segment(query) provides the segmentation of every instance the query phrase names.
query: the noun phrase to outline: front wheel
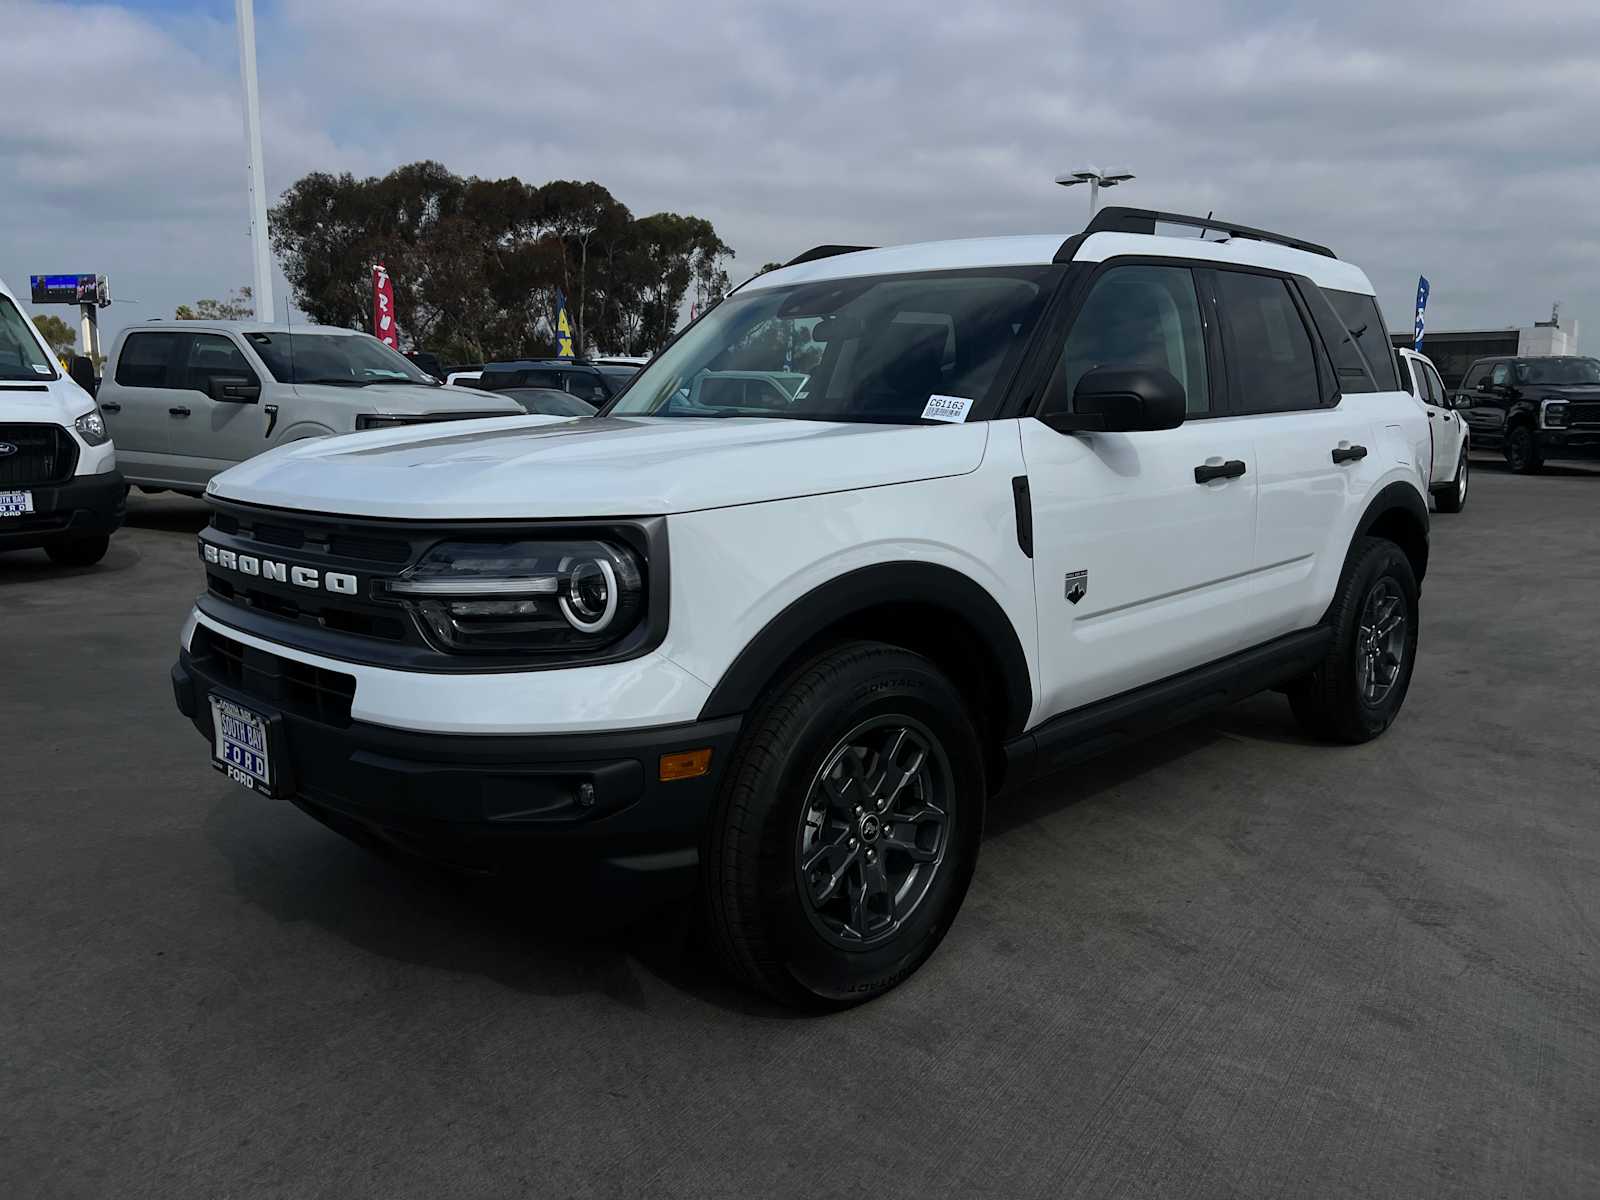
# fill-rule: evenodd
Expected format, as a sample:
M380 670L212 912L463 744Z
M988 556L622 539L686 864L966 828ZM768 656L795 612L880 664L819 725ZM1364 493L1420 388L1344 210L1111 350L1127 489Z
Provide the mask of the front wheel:
M1292 709L1301 726L1314 737L1357 744L1377 737L1390 725L1404 702L1414 667L1419 631L1419 590L1409 561L1396 543L1376 538L1365 538L1357 545L1329 616L1335 637L1322 663L1288 689Z
M1510 431L1506 439L1504 451L1507 463L1512 471L1519 474L1532 474L1540 470L1544 463L1532 430L1526 425L1520 425Z
M93 536L59 540L45 545L46 553L53 562L65 566L89 566L99 562L107 553L110 539L108 535Z
M1458 468L1455 479L1448 484L1436 490L1434 494L1438 511L1446 513L1459 513L1463 509L1467 493L1469 480L1469 460L1467 448L1463 447L1458 464Z
M859 642L836 647L796 671L762 700L738 749L707 830L701 887L708 923L721 958L738 978L784 1002L810 1008L843 1008L881 995L914 972L937 948L961 904L973 873L982 825L985 783L978 738L959 692L933 663L907 651L879 643Z

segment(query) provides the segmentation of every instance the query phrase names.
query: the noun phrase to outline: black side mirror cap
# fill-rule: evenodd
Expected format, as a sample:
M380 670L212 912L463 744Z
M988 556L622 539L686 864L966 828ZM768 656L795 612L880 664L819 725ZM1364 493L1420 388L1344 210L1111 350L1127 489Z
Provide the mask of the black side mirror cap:
M212 399L220 402L251 403L258 403L261 393L261 386L249 378L241 376L212 376L208 382L208 394Z
M1186 394L1183 385L1169 372L1160 368L1133 368L1099 367L1085 372L1075 388L1073 398L1074 411L1069 413L1047 413L1039 417L1043 423L1060 432L1137 432L1170 429L1180 426L1186 418Z

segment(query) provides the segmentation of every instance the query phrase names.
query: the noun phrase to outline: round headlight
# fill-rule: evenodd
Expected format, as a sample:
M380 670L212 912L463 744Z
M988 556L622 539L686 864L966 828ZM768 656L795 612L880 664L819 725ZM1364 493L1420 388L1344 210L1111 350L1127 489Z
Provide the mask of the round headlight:
M573 627L585 633L597 633L605 629L614 617L618 606L618 589L615 571L610 562L601 557L579 560L565 559L560 566L560 573L565 577L566 593L560 597L558 603L563 615Z

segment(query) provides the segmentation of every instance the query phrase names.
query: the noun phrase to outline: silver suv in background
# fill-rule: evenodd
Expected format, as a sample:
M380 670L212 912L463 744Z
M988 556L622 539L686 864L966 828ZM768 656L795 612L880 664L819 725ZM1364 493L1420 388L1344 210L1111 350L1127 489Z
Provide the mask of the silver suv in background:
M354 330L315 325L189 321L136 325L118 335L97 397L126 478L148 490L171 489L199 494L216 473L287 442L360 430L435 421L523 414L516 401L475 390L447 387L377 339Z

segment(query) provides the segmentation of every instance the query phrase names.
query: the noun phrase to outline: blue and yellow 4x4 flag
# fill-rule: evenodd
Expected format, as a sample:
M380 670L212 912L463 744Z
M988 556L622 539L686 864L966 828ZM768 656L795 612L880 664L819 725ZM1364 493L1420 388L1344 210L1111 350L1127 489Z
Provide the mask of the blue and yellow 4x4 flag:
M575 359L572 330L567 313L565 293L557 290L557 318L556 329L558 342L557 357L563 359Z

